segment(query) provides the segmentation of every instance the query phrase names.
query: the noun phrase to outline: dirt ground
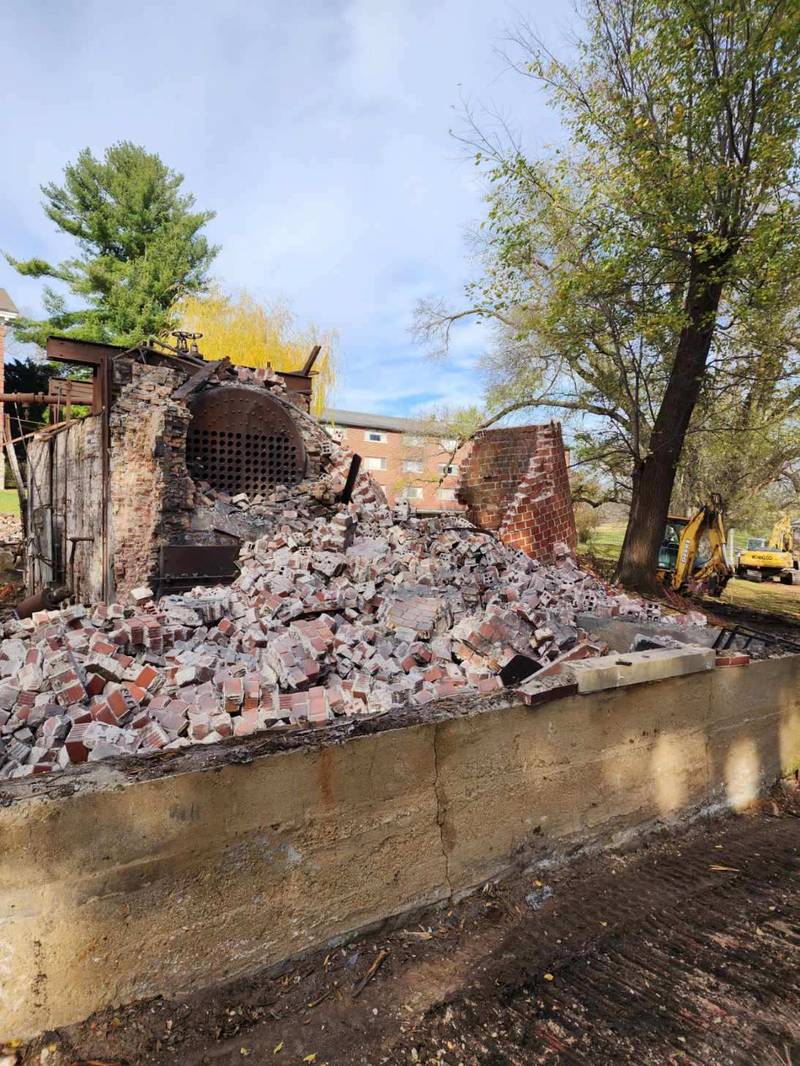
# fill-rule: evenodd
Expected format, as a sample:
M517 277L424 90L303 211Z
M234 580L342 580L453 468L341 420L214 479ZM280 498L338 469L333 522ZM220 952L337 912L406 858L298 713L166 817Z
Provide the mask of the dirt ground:
M319 1065L436 1063L442 1066L506 1066L533 1063L709 1065L713 1064L800 1064L800 796L795 786L781 791L749 815L701 821L683 832L653 836L631 851L580 856L560 868L518 874L451 907L293 964L280 975L262 975L175 1003L158 999L96 1016L80 1026L60 1031L16 1052L23 1064L162 1064L231 1066L240 1062Z

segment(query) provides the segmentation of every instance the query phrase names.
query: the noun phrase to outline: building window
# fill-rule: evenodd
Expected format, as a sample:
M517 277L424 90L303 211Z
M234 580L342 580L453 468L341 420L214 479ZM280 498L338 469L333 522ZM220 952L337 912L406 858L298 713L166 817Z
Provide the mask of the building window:
M384 443L386 440L386 435L382 432L374 430L365 430L364 440L375 443Z
M387 466L387 462L386 458L380 457L365 457L363 461L365 469L371 471L386 470Z
M441 446L444 451L450 452L454 452L457 448L458 442L456 439L450 438L445 438L440 441Z
M402 494L403 498L410 500L418 500L423 498L423 491L421 487L415 486L409 486L403 489Z
M439 471L442 476L453 476L458 474L459 470L458 464L439 464Z
M423 463L419 460L404 460L403 465L403 471L411 473L421 473L423 470Z
M409 447L413 447L417 448L425 446L426 442L425 438L421 435L411 434L406 437L406 443Z
M441 501L450 501L454 502L456 499L455 489L451 488L440 488L438 491L438 496Z

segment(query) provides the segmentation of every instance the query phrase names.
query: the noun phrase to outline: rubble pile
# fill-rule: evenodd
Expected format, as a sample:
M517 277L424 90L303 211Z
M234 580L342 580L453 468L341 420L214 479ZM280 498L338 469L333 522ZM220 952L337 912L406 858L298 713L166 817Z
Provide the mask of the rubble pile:
M507 687L532 704L571 682L563 667L572 659L602 652L574 623L577 612L644 620L660 617L659 607L611 591L576 565L564 545L556 550L557 563L545 566L478 530L460 515L418 520L402 504L393 512L377 499L380 490L364 477L350 505L329 505L343 472L336 469L311 492L276 490L273 501L247 501L248 508L262 507L270 531L242 548L239 579L230 587L201 588L153 601L149 588L134 589L132 604L73 605L5 623L0 650L0 779L49 772L83 762L215 742L264 730L323 725L338 719L425 705L440 698L493 693Z
M18 514L0 514L0 544L12 544L16 545L22 538L22 528L21 519Z
M233 496L212 487L207 481L197 481L198 505L209 508L214 529L245 539L262 536L286 525L300 533L311 518L328 514L335 502L339 478L326 477L304 480L293 486L277 486L268 493L251 497L244 492Z

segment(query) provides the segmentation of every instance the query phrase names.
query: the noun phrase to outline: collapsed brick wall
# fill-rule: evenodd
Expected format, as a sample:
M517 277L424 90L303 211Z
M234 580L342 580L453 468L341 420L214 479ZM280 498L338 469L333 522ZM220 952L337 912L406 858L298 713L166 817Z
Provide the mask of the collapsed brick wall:
M475 437L470 454L463 463L457 498L467 506L467 517L483 529L496 530L503 544L523 550L526 554L547 562L554 558L554 545L564 542L573 552L577 545L577 537L560 423L552 422L548 424L484 430Z

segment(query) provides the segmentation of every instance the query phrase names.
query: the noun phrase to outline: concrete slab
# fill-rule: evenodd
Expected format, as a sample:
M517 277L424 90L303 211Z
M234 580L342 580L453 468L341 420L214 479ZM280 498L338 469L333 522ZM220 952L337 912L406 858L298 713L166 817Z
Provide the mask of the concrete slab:
M594 637L602 638L612 651L624 652L630 650L637 634L669 637L683 644L709 647L713 646L721 631L718 626L686 626L657 622L631 621L621 618L601 618L585 613L578 613L575 620L576 625Z
M583 694L686 675L713 669L715 665L715 652L709 648L688 646L680 649L659 649L637 652L627 652L581 660L570 664L577 680L578 692Z

